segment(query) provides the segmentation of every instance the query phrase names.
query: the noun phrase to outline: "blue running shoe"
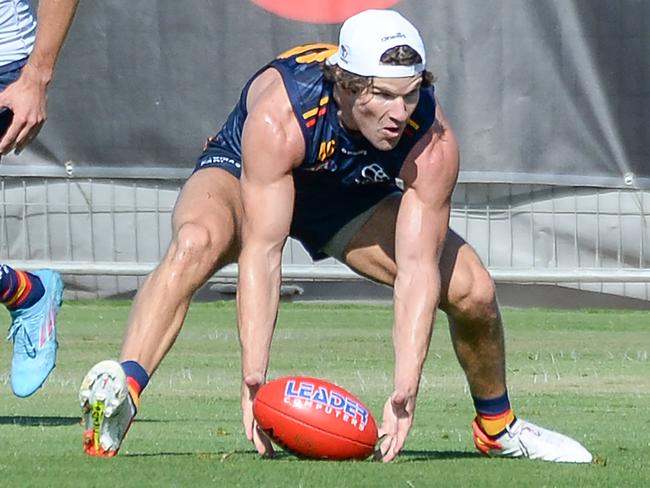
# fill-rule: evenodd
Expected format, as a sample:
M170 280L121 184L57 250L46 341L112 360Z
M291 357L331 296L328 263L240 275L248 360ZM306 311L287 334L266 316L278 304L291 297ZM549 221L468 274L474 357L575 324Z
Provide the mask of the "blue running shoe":
M7 339L13 341L13 354L11 374L11 384L14 394L19 397L28 397L41 387L55 366L58 344L56 338L56 318L62 303L63 283L58 272L46 270L29 271L40 278L45 290L43 297L31 307L24 309L18 309L10 312L12 320Z

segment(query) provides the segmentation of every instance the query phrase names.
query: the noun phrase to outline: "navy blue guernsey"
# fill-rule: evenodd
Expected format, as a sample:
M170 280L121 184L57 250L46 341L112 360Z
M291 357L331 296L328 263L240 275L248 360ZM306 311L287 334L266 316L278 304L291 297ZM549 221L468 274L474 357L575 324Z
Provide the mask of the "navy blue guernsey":
M269 68L275 68L281 75L305 140L305 157L300 166L293 170L295 193L294 210L290 234L301 242L314 259L326 257L319 251L345 224L398 189L396 181L404 161L409 152L435 121L435 103L432 87L422 88L418 104L397 146L389 151L380 151L358 134L347 130L339 123L336 105L333 98L333 84L324 79L321 69L322 62L336 50L336 46L325 44L311 44L297 47L281 55L257 72L245 86L238 103L217 135L209 140L204 152L197 162L196 170L207 167L220 167L239 177L241 172L241 138L244 121L247 115L246 100L250 84L260 73Z

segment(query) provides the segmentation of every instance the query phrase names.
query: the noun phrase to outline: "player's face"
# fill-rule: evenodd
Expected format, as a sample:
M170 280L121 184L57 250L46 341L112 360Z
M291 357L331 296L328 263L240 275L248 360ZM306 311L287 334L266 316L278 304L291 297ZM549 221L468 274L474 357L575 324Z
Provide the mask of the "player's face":
M342 106L341 117L344 124L350 129L359 131L373 146L380 150L386 151L392 149L397 145L410 118L418 104L422 79L421 74L413 77L401 78L374 78L370 86L350 99L347 112Z

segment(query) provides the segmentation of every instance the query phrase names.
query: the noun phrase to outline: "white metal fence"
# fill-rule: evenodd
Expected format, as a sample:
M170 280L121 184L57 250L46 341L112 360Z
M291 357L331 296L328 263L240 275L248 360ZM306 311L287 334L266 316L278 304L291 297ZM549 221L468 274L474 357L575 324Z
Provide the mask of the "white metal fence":
M560 283L566 286L649 300L650 266L650 238L646 217L650 208L650 196L641 191L503 184L459 184L454 195L451 226L475 247L497 281L528 283ZM170 222L172 208L181 184L181 180L11 177L0 179L0 260L22 268L52 267L65 274L68 292L77 297L101 297L127 293L137 288L143 276L152 270L164 252L171 235ZM284 253L284 280L354 280L359 278L344 266L330 259L314 264L298 243L291 240ZM214 277L213 281L232 281L236 275L236 267L228 267Z

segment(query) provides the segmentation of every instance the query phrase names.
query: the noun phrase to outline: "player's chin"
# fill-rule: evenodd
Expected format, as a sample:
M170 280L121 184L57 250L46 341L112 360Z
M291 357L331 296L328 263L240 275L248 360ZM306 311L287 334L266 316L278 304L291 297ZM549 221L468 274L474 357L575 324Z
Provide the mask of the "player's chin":
M373 146L377 149L381 151L389 151L394 149L398 144L401 137L394 137L386 138L388 137L383 137L376 140L377 141L372 141Z

